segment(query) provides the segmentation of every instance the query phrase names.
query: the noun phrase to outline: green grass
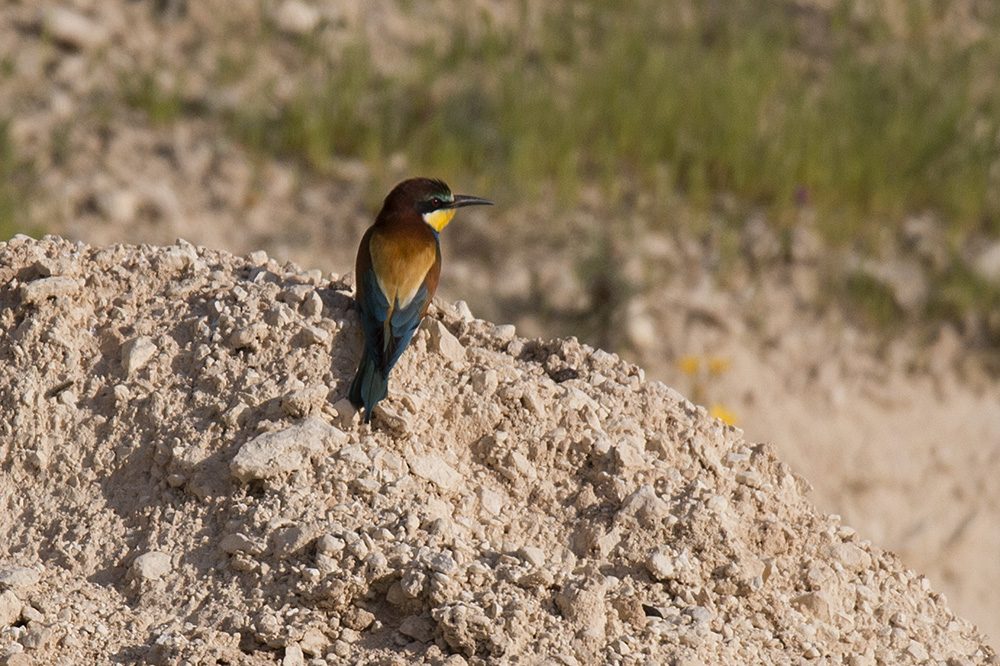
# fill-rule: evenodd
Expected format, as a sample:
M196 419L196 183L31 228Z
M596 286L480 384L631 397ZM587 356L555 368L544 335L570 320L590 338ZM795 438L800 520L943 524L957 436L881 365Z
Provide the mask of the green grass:
M972 325L980 327L978 331L965 331L982 338L981 342L996 348L1000 345L1000 286L983 279L958 260L954 260L945 271L935 277L934 284L926 310L926 316L932 321L947 321L958 322L961 327Z
M151 72L131 72L127 75L122 75L120 85L127 104L145 112L150 121L154 125L167 125L176 120L184 110L183 100L177 91L167 89L159 83L156 76Z
M830 14L818 55L809 51L785 4L755 0L728 3L724 11L712 10L716 3L694 2L693 19L685 24L663 3L641 0L615 4L596 1L551 4L537 36L491 26L485 17L470 17L475 31L458 21L449 46L431 45L414 53L411 73L391 76L379 73L365 47L357 44L335 55L303 45L303 57L322 65L308 69L292 98L277 104L266 93L227 120L235 136L264 153L300 158L309 168L324 171L335 157L361 158L377 166L401 151L424 173L470 173L476 180L529 195L551 185L570 198L584 183L602 184L613 203L624 181L633 181L660 200L678 191L700 207L711 208L716 192L732 193L748 206L763 207L773 221L788 223L806 200L828 214L820 216L821 232L832 242L867 235L874 225L896 224L910 214L933 209L958 231L982 230L1000 235L1000 196L996 195L1000 90L983 82L993 80L1000 60L1000 26L980 43L964 46L931 38L927 11L912 9L909 40L890 40L878 18L858 27L843 8ZM158 91L150 76L134 82L129 97L162 122L181 112L174 95Z
M377 75L364 48L354 47L344 52L339 63L326 63L319 81L304 81L290 100L275 107L265 96L256 103L228 115L225 121L231 132L254 150L266 154L297 158L310 168L321 173L327 170L335 157L364 158L374 161L384 159L401 140L399 136L393 135L393 127L399 124L399 116L408 110L404 107L391 109L396 84Z
M0 121L0 240L6 240L16 234L30 231L30 223L28 205L34 180L34 171L30 163L18 155L9 136L8 121Z
M889 330L903 322L903 313L896 301L891 287L866 272L855 271L843 276L840 286L841 293L839 301L846 305L847 310L858 323L883 330Z
M642 192L653 207L643 213L675 225L678 198L695 227L719 212L719 194L738 203L721 211L732 232L755 210L786 232L807 204L817 209L817 230L828 242L872 250L910 215L930 211L943 221L956 243L970 233L1000 234L1000 9L983 8L979 15L985 29L977 42L943 30L939 3L912 3L902 29L877 15L859 20L845 1L829 12L774 0L659 2L653 0L553 0L542 9L540 22L530 20L528 4L522 4L514 25L502 27L470 9L454 21L450 37L411 51L408 71L389 74L380 70L364 42L331 52L313 37L291 42L277 34L262 15L258 35L220 56L216 85L237 81L255 65L246 43L295 50L301 63L291 96L275 96L276 82L267 82L236 111L217 112L230 133L261 157L278 156L299 161L305 169L324 175L342 158L364 160L380 175L391 156L404 153L413 172L448 177L459 173L464 184L509 201L554 191L570 206L583 187L601 187L609 216L634 192ZM162 89L154 76L139 75L126 82L126 99L161 124L187 111L175 91ZM865 320L885 323L899 319L880 288L847 276L843 294ZM979 302L979 288L967 279L952 277L931 313L954 313Z

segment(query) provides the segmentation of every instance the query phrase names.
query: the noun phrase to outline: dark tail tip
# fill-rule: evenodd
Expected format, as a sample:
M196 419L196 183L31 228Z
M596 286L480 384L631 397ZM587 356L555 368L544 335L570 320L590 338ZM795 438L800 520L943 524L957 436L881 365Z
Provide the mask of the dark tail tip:
M364 423L370 423L373 409L378 403L387 396L387 379L371 359L366 349L361 361L356 375L350 388L349 399L356 407L363 407L365 412L364 417Z

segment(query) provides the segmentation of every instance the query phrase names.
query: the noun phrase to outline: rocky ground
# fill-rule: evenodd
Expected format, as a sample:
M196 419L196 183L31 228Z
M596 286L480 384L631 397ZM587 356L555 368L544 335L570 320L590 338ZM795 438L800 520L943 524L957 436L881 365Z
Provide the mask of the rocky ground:
M829 266L845 266L878 281L901 312L918 312L930 296L926 270L947 261L947 238L933 215L911 219L876 260L823 247L807 208L785 238L759 217L748 216L734 248L721 225L709 221L698 236L685 236L641 190L624 192L627 209L606 206L600 192L585 188L571 205L545 194L519 201L476 188L463 174L426 174L445 178L459 191L497 199L490 211L465 210L442 236L445 258L441 292L446 300L465 299L482 318L515 325L528 338L576 335L627 359L696 402L736 421L753 441L772 442L781 459L815 486L811 500L924 575L955 609L992 637L1000 635L1000 568L994 555L1000 548L1000 390L972 351L979 324L943 327L929 339L905 329L879 335L831 300ZM321 177L290 161L250 153L211 118L248 102L268 77L291 83L309 74L295 46L306 35L332 51L359 34L367 35L380 68L400 68L423 32L410 29L413 23L443 25L464 3L375 4L284 2L143 2L78 0L55 5L25 0L0 4L0 100L10 144L32 167L14 171L12 180L31 193L26 214L33 228L109 249L103 264L125 283L175 266L179 276L196 264L190 246L178 245L166 256L140 249L111 249L118 243L169 245L178 238L243 255L259 250L310 269L310 289L289 292L283 306L311 318L291 342L315 354L309 376L335 394L341 371L320 357L336 337L330 317L350 289L329 288L319 272L348 273L358 240L392 183L423 171L400 155L373 169L364 163L335 159ZM147 585L145 596L105 586L127 568L146 538L137 527L118 523L116 537L104 536L95 523L95 541L82 534L62 538L110 554L72 555L73 560L118 562L79 589L94 605L56 605L74 618L92 618L117 593L133 611L172 584ZM192 295L175 285L177 301L141 320L120 307L118 329L100 348L138 338L127 358L176 356L186 336L204 340L199 363L217 364L214 332L202 327L159 342L152 332ZM323 403L317 393L298 398L302 414L288 415L274 395L216 396L215 379L199 388L215 402L172 435L183 444L201 427L228 413L226 453L256 432L238 416L251 407L298 419ZM87 382L79 376L68 389L45 383L28 397L54 409L31 449L54 460L64 436L75 442L69 401ZM262 307L257 327L220 324L249 363L277 342L275 330L289 326L281 305ZM182 111L168 122L155 118L156 103L133 99L147 73L181 101ZM26 534L7 567L39 565L44 541L59 543L59 526ZM994 245L967 247L968 266L989 280L1000 277L1000 250ZM67 534L82 528L75 520L93 478L60 488ZM26 275L5 275L2 282L18 308L24 296L8 282L66 276L60 266L34 267L23 258ZM4 484L49 474L26 452L4 468ZM169 453L159 453L171 492L184 497L196 487ZM141 388L98 398L123 410L137 396L154 403L162 398L153 377ZM59 342L92 327L84 317L46 340L82 365L85 354ZM273 395L299 391L293 373L257 369L253 382L286 381ZM224 80L225 64L244 58L250 42L255 59L241 80ZM152 406L135 412L141 432L166 419ZM216 275L206 288L221 299L245 297L225 293L236 280ZM91 425L103 443L121 416L101 412L109 425ZM505 21L505 3L480 3L496 21ZM176 530L196 530L174 506ZM410 414L411 429L423 402L396 411ZM4 524L24 515L16 498ZM189 466L213 457L195 447ZM272 534L257 524L256 549ZM40 585L66 590L44 571ZM41 587L12 590L38 600ZM97 636L113 624L90 619ZM51 612L35 626L55 627ZM58 280L41 289L73 289ZM71 278L101 271L82 267ZM131 471L113 476L124 487ZM338 426L354 439L353 425Z
M344 399L361 345L349 280L279 264L258 251L245 259L183 243L167 247L117 245L101 248L59 240L18 237L0 246L0 383L0 498L0 590L1 663L307 664L707 664L712 663L983 664L997 661L972 624L954 615L927 579L804 498L809 484L776 458L774 446L755 443L617 356L568 340L523 339L513 327L474 319L465 305L439 302L394 373L390 398L367 427Z

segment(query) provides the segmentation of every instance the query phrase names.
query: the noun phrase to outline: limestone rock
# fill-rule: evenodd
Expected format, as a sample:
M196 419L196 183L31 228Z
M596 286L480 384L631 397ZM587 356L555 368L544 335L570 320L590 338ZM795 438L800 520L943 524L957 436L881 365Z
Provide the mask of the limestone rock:
M137 557L133 563L132 568L133 575L139 579L150 581L158 580L172 571L172 563L170 555L157 551L149 551Z
M294 425L281 430L260 435L243 445L230 464L230 469L233 476L240 481L271 478L300 469L313 457L318 456L334 447L343 444L347 439L344 432L315 417L309 417Z

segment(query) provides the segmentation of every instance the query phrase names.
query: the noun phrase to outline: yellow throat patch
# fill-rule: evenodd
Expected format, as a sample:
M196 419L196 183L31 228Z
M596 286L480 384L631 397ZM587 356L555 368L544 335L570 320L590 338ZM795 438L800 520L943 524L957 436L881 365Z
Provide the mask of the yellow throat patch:
M422 216L425 222L438 233L449 223L455 214L455 209L442 209L422 214Z

